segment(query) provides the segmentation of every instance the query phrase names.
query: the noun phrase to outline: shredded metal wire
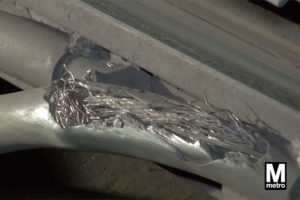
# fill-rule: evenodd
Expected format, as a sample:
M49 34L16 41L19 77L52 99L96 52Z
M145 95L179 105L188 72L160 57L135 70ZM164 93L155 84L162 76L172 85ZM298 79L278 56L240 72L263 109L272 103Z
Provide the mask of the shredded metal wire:
M45 98L49 103L51 112L55 120L63 129L70 126L74 126L92 124L96 128L100 126L120 128L129 127L155 134L170 144L175 144L182 143L203 149L210 155L212 160L230 156L247 158L248 161L257 162L265 156L268 150L268 143L257 133L252 129L250 125L240 121L236 115L228 111L223 111L215 110L212 106L209 110L191 104L178 102L158 95L123 87L96 85L90 82L75 79L72 73L65 67L69 76L65 79L61 79L53 83L46 93ZM227 118L220 117L221 112L226 114ZM205 101L208 106L207 100L205 95Z

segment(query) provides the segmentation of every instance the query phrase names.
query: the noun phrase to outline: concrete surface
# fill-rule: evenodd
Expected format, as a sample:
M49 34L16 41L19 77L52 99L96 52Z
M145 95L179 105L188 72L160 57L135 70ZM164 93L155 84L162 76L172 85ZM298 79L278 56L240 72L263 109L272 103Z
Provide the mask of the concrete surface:
M90 199L143 199L202 200L216 199L204 192L188 184L182 179L173 175L169 172L153 163L146 161L114 155L96 153L78 152L59 150L31 150L0 155L0 162L2 163L0 167L0 198L5 199Z

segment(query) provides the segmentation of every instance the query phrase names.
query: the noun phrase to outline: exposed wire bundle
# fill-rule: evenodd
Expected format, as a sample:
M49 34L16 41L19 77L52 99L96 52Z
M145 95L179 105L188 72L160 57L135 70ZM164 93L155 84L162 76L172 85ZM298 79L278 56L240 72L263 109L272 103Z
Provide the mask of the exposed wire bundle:
M183 103L157 95L128 88L95 84L84 80L79 80L75 79L72 73L66 68L69 76L65 79L61 79L55 82L45 96L50 105L50 110L56 122L63 128L70 126L87 125L92 125L96 128L101 126L118 128L129 127L152 134L156 134L164 140L171 144L178 145L193 145L195 149L204 149L212 159L224 158L229 156L246 158L247 160L256 162L266 154L268 147L267 142L260 136L254 130L250 125L242 122L232 113L228 111L220 111L213 108L206 109L187 103ZM221 112L225 113L227 117L220 117Z

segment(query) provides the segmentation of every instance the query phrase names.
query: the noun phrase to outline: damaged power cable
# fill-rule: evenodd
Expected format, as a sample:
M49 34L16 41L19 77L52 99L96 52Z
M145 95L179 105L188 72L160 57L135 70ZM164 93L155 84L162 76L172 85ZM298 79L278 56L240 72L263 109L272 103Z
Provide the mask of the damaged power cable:
M186 103L182 103L165 97L145 92L123 87L101 84L97 84L84 80L75 79L72 73L65 67L68 74L67 78L55 81L46 93L45 98L50 106L50 111L54 119L63 129L72 126L86 125L90 128L109 127L120 128L129 127L152 134L155 134L167 143L180 148L180 145L189 145L196 149L203 150L210 156L210 160L221 159L227 157L237 160L242 158L254 163L262 159L266 154L268 150L268 143L257 133L252 129L250 125L240 121L233 113L227 112L227 119L223 118L219 115L221 111L204 109L198 106ZM180 152L184 159L190 160L189 156L183 151Z

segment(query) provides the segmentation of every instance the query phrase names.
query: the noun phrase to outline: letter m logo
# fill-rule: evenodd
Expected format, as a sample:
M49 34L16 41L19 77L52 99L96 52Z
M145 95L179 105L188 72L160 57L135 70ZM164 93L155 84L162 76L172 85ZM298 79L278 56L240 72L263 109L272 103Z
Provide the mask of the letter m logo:
M282 189L286 189L286 181L287 175L286 162L266 162L265 165L265 189L267 189L272 190L281 188Z

